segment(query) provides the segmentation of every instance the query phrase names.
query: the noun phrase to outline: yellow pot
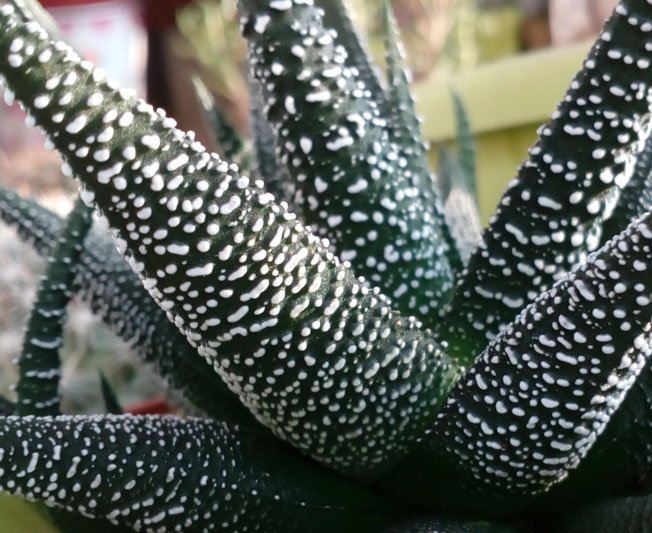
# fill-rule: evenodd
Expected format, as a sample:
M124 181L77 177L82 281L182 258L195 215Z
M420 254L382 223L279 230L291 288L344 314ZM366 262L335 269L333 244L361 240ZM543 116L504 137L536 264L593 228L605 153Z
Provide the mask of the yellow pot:
M452 144L457 133L450 93L451 87L459 93L464 103L476 139L479 199L481 216L485 222L493 212L507 184L516 174L518 167L527 157L527 149L536 141L536 129L548 120L567 89L573 76L581 67L591 43L584 43L523 54L448 76L436 72L413 88L417 102L417 110L424 119L423 130L424 138L434 146L439 143Z
M0 493L0 530L8 532L58 533L58 531L48 520L41 510L34 504L28 502L20 498Z

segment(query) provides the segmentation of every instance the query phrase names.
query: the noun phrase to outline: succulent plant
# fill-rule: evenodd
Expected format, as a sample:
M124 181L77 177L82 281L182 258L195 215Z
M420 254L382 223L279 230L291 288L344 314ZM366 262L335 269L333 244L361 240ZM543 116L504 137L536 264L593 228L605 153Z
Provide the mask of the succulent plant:
M24 0L5 0L0 5L0 68L10 99L15 95L64 158L66 172L80 182L81 199L95 210L112 239L88 228L88 213L80 203L66 221L6 190L1 193L0 212L50 262L25 339L17 406L3 401L0 428L0 489L58 509L53 517L68 529L93 527L161 531L261 530L266 531L527 531L543 524L545 531L641 530L652 522L648 477L651 461L651 273L652 233L649 123L651 95L652 3L648 0L622 0L503 199L469 258L448 221L466 219L463 210L446 217L437 184L428 167L391 14L386 6L387 80L380 80L340 3L329 0L240 0L238 8L249 51L257 166L250 166L245 144L222 137L229 158L243 162L242 168L210 153L172 120L107 79L62 42L50 38ZM98 314L198 410L197 416L61 415L58 408L56 352L67 299L78 291ZM121 410L105 382L108 410ZM461 171L474 172L466 157Z

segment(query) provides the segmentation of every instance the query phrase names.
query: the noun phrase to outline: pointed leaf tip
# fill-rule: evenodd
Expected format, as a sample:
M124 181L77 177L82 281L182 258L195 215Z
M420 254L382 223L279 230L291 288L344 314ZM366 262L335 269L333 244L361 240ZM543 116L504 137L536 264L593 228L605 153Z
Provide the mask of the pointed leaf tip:
M19 360L19 380L16 388L17 394L17 415L59 415L61 365L59 351L63 341L63 329L66 316L66 307L74 294L73 283L77 267L84 245L84 241L92 223L91 212L79 197L57 239L57 244L48 260L48 267L39 288L25 334L22 351Z

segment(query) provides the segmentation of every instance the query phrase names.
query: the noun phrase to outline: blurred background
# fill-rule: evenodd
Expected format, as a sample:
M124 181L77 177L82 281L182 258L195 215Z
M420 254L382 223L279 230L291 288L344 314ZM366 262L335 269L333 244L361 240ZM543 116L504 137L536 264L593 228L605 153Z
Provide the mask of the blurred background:
M535 128L549 117L616 0L394 0L393 5L407 51L426 139L433 145L451 143L456 133L448 88L455 88L464 102L477 143L479 200L482 218L486 220L535 137ZM245 47L239 36L234 0L107 0L103 1L55 0L43 2L74 47L126 87L134 88L177 120L182 128L195 130L200 140L214 149L212 138L202 118L190 81L192 73L199 73L228 117L244 133L248 127L248 107L244 69ZM97 371L101 368L126 406L161 396L163 389L158 379L136 363L127 350L79 301L73 301L66 333L63 382L64 411L73 412L103 412ZM0 185L34 197L62 215L70 209L75 184L61 176L59 156L44 149L40 133L23 125L24 116L18 108L0 103ZM13 397L10 388L17 378L13 361L21 352L22 334L44 263L0 222L0 394ZM380 65L383 61L380 0L349 0L349 4L357 24L368 37L369 49Z

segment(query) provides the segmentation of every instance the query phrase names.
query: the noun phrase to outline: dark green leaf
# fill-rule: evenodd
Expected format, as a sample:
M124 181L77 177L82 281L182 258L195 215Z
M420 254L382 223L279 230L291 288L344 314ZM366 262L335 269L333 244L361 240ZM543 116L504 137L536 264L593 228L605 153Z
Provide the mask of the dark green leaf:
M456 369L428 333L420 331L416 320L399 316L379 292L366 287L284 208L275 204L271 195L206 150L146 104L113 88L64 46L52 44L37 26L21 24L6 5L0 8L0 53L11 57L0 69L10 86L64 156L72 172L84 185L83 199L96 207L113 231L116 244L163 310L261 422L287 441L322 462L353 475L371 478L391 468L406 454L434 417L437 409L457 377Z
M44 9L38 0L13 0L15 4L21 7L19 15L25 21L33 20L45 28L47 32L57 40L65 40L65 37L57 23L49 12Z
M363 40L354 26L347 9L342 0L315 0L315 5L324 10L324 25L335 30L337 43L344 47L347 52L347 64L357 69L358 76L377 101L381 102L384 98L384 91L376 68L373 64L367 51Z
M652 351L652 305L650 289L652 285L652 213L648 213L594 254L583 264L524 309L491 343L450 394L421 450L397 471L404 477L399 491L404 497L473 512L498 513L522 509L537 496L554 490L566 477L570 477L592 447L644 368ZM451 469L458 475L455 481L443 482L435 477ZM429 483L432 493L410 476L433 476ZM604 485L596 488L605 493L618 487ZM584 495L575 494L564 500L565 504Z
M630 221L648 211L652 206L652 135L647 137L643 149L638 155L633 171L626 184L620 193L611 215L605 220L602 238L604 242L624 229Z
M390 118L394 130L393 137L400 145L414 152L413 158L424 164L425 147L422 140L419 121L416 115L413 98L410 91L410 75L404 64L405 55L403 46L399 36L399 32L389 0L383 0L383 16L388 84L386 100L384 107L385 115ZM430 189L434 189L435 185L431 180ZM431 179L427 174L420 177Z
M213 373L182 333L169 322L166 315L151 298L129 266L117 252L114 244L109 238L92 233L81 256L74 282L75 290L87 301L94 312L145 361L153 366L172 387L180 391L194 405L219 420L248 424L254 423L252 417L217 375ZM33 201L23 199L13 192L0 188L0 218L15 229L24 240L32 245L40 255L46 257L51 253L62 224L58 216Z
M16 406L15 403L0 395L0 416L7 416L11 414L15 413Z
M407 519L392 527L384 531L384 533L517 533L525 530L500 523L487 521L483 519L442 514L433 516L418 516Z
M652 368L647 364L629 391L621 404L609 419L604 430L586 456L572 473L548 494L538 498L534 507L540 512L560 502L564 504L577 500L588 501L605 495L610 487L621 489L638 489L650 476L652 468L652 421L650 414L652 407ZM647 343L652 342L652 334L648 334Z
M16 388L17 394L17 415L59 415L61 365L59 350L63 342L63 329L65 322L67 304L74 294L73 281L86 236L91 226L91 212L81 200L77 199L73 208L48 257L48 266L39 288L25 334L22 351L18 362L19 372L19 380Z
M285 3L261 8L261 3L244 0L239 3L243 21L242 28L249 45L251 74L258 82L267 105L267 117L277 134L277 151L295 183L296 190L293 202L302 218L319 236L327 238L340 258L350 262L356 275L363 276L374 286L382 286L399 311L417 315L428 324L436 319L435 309L447 298L453 284L454 273L448 259L449 250L443 226L443 216L437 217L429 196L401 169L408 164L401 151L402 147L390 139L387 124L376 101L367 92L356 70L347 67L347 52L334 41L332 32L324 26L321 10L311 5Z
M189 531L254 530L269 532L297 531L376 531L392 511L371 490L347 480L293 453L276 440L258 433L207 420L149 416L107 415L87 417L5 417L0 425L0 489L90 517L108 519L111 523L141 530Z
M72 512L59 508L47 508L46 511L52 521L61 533L134 533L131 527L123 525L115 525L105 519L98 519L86 517L78 512Z
M287 169L278 159L276 151L276 136L265 115L265 103L258 82L249 78L250 100L250 113L255 151L259 175L261 176L267 191L274 195L277 202L284 202L295 210L292 202L296 189L295 185L288 173Z
M405 161L397 170L408 182L413 184L424 198L425 207L430 210L434 220L438 222L441 235L437 237L445 239L448 245L448 258L453 269L457 274L462 268L462 261L453 229L448 223L435 179L430 171L426 144L421 134L420 121L416 114L413 98L410 91L410 74L405 66L403 46L389 0L383 0L383 12L388 86L382 114L388 119L391 139L398 145L399 152ZM424 322L430 326L436 314L431 312L431 317ZM445 299L437 303L439 308Z
M438 326L440 337L448 339L451 353L465 364L471 364L486 345L525 305L563 276L574 266L586 260L587 254L599 246L603 221L610 213L633 168L634 157L647 133L645 124L649 117L651 69L648 49L652 40L645 27L652 19L652 6L646 0L633 0L621 3L607 25L549 124L541 128L539 141L530 151L530 159L520 168L517 178L512 181L477 250L471 258L465 275L456 290L445 320Z

